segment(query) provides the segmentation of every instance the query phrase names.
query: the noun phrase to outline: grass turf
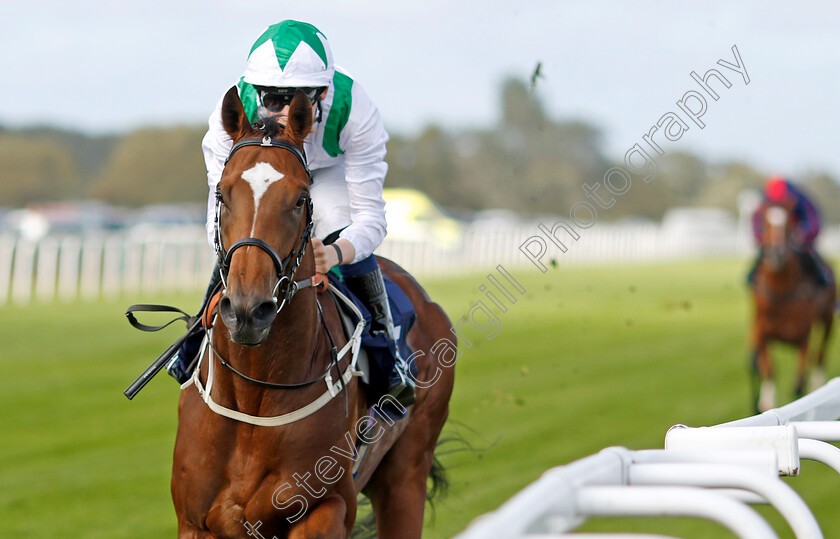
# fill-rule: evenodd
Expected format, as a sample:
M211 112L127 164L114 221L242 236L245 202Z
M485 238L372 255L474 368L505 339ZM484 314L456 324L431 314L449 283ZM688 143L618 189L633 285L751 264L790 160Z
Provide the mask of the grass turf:
M747 336L751 308L742 281L746 261L549 269L548 273L511 271L526 290L504 313L495 308L499 330L494 337L465 325L463 333L472 344L456 364L456 384L446 436L458 433L473 447L442 455L452 485L449 492L427 516L426 537L452 537L476 516L494 508L552 466L568 463L615 444L635 449L661 448L667 428L674 424L710 425L750 415ZM165 374L158 377L131 403L121 392L180 332L179 328L157 334L138 333L122 319L126 301L0 308L0 336L6 345L0 359L0 405L4 409L0 450L0 537L174 537L175 521L169 494L169 478L176 423L177 388ZM802 476L788 481L810 504L827 537L840 536L840 520L833 510L840 480L821 464L805 463ZM596 519L583 526L587 531L640 531L693 537L726 536L727 531L710 523L678 519ZM488 281L481 275L423 283L455 321L465 316L478 299L491 304L478 287ZM776 355L781 398L791 400L793 355L782 348ZM161 298L133 297L129 301L160 301L182 306L196 305L197 296ZM792 535L772 509L760 509L784 538ZM837 350L834 343L829 356L828 376L838 373L832 362Z

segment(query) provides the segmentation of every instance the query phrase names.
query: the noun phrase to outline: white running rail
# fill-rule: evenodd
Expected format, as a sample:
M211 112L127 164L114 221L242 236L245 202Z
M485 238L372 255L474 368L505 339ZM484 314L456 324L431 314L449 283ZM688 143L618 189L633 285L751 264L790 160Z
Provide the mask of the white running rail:
M564 466L552 468L497 509L475 519L457 539L509 538L606 537L642 538L663 536L615 533L611 534L574 533L588 518L611 516L687 516L714 521L742 538L777 537L776 533L750 505L764 503L774 506L799 539L823 539L818 522L803 500L780 476L796 476L801 472L800 459L819 460L840 474L840 449L829 443L840 440L840 378L835 378L819 389L788 405L754 416L711 427L692 428L677 424L666 433L665 449L634 451L619 447L612 447Z

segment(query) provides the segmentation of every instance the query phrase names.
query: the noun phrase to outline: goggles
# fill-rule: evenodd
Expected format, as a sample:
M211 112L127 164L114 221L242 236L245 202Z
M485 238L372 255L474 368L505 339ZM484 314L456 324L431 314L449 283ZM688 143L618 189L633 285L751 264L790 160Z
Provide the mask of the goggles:
M258 87L257 90L261 105L269 112L277 113L290 104L297 92L302 91L309 99L314 106L317 102L322 88L313 88L309 87L299 88L276 88Z

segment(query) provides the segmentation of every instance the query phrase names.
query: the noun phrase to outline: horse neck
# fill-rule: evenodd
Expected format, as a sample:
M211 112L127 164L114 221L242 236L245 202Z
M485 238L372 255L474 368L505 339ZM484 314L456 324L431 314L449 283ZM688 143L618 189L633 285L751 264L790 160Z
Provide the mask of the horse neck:
M765 276L771 286L777 289L794 287L799 283L801 275L801 267L794 252L789 248L785 252L784 262L781 268L777 271L767 270Z
M269 360L264 363L273 367L268 369L281 372L266 372L267 375L278 374L285 376L307 375L320 367L314 355L319 335L320 323L315 289L308 288L295 295L279 313L264 344L266 349L265 355Z

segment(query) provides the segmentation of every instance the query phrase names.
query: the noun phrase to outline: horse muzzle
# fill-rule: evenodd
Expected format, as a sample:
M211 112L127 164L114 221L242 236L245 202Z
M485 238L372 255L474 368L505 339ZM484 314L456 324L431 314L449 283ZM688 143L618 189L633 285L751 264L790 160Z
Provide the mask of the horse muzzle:
M222 298L219 304L219 315L230 333L231 339L238 344L249 346L255 346L261 344L267 337L277 313L277 305L273 299L268 299L234 293Z

